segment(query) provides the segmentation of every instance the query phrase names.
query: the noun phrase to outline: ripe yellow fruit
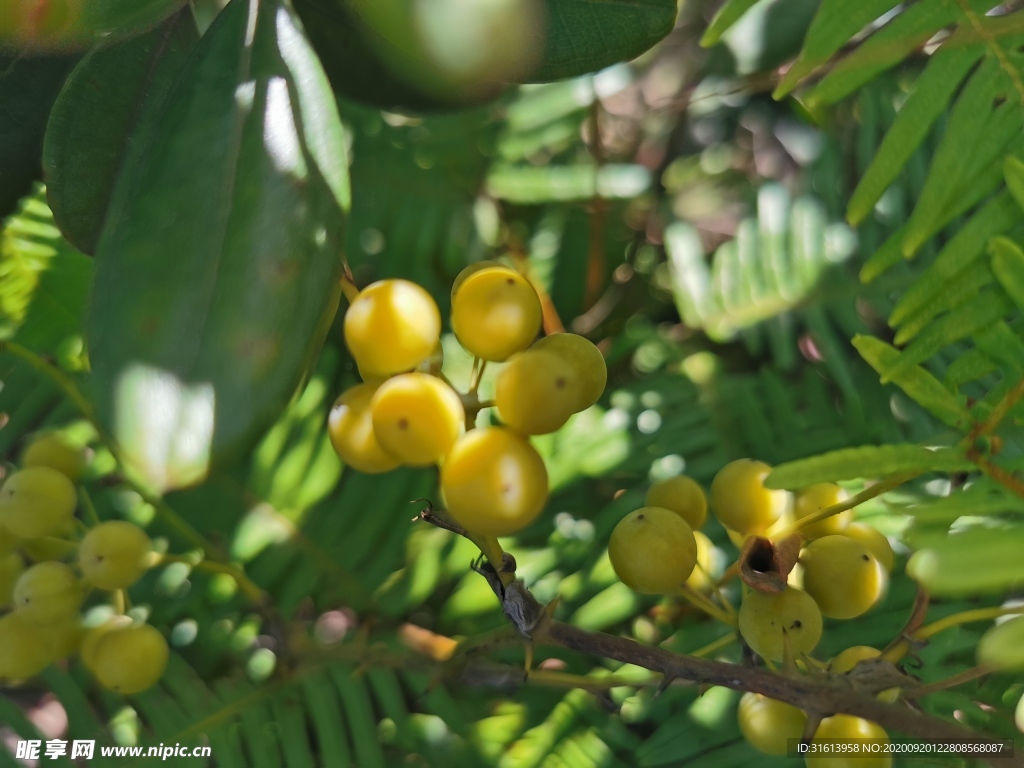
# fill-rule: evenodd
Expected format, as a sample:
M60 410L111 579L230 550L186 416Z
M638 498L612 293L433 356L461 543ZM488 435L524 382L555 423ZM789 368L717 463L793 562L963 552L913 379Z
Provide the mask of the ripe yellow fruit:
M872 739L888 741L887 733L883 728L875 723L849 715L836 715L824 719L818 727L812 741L858 739ZM856 754L849 752L845 754L823 754L807 755L806 760L806 768L891 768L892 762L891 756L882 753L866 755L862 753Z
M371 402L378 388L376 384L363 383L346 390L334 403L328 417L328 429L331 442L336 452L344 462L358 471L366 473L380 473L389 471L399 466L400 461L381 446L375 434L372 421Z
M891 572L895 559L895 555L887 537L875 528L864 523L852 523L843 531L842 535L864 544L875 556L887 572Z
M607 366L603 355L594 343L576 334L562 332L543 337L534 343L530 349L549 352L564 360L574 369L577 378L575 412L581 411L596 403L604 392L607 382Z
M803 587L818 605L823 615L831 618L848 619L861 615L873 606L883 595L889 583L886 571L867 547L859 542L842 535L830 535L810 542L800 555L800 562L803 567Z
M132 620L124 615L114 615L99 625L85 629L81 641L79 649L79 655L86 668L95 675L96 649L101 639L109 632L131 626Z
M748 692L742 696L738 706L738 722L741 733L748 743L763 753L780 756L784 756L788 753L789 739L798 740L802 737L807 715L801 710L786 703L756 693Z
M502 422L511 428L523 434L535 435L551 433L562 427L573 413L577 398L578 380L574 370L566 361L550 353L531 349L512 356L497 376L495 388L495 404Z
M74 483L80 478L86 466L85 451L57 433L46 433L34 437L23 453L22 462L22 467L43 466L58 470Z
M881 651L875 648L868 646L853 646L842 651L833 658L829 668L833 674L844 674L852 670L860 661L877 657L881 655Z
M542 318L541 304L535 290L523 276L511 269L500 265L481 268L467 267L456 281L458 288L453 292L451 318L452 328L461 345L473 355L489 361L502 362L515 353L524 350L532 344L540 330Z
M807 517L821 510L846 501L850 496L842 487L832 483L819 483L807 487L796 493L794 503L795 518L799 520ZM846 530L852 520L853 510L846 510L818 522L802 526L799 531L808 538L813 539L828 535L841 534Z
M78 559L84 578L93 585L101 589L111 590L126 588L135 583L148 569L152 544L148 535L138 526L126 521L109 521L100 524L89 531L79 544Z
M465 420L465 412L458 394L443 381L426 373L413 372L394 377L381 384L374 395L370 406L373 430L378 442L384 450L406 464L420 466L436 463L448 453L462 432Z
M159 681L165 671L169 656L168 644L160 632L149 624L133 624L129 626L112 628L100 637L90 652L93 672L99 682L108 689L125 694L137 693L147 689Z
M5 555L0 555L0 610L12 605L14 597L14 586L25 570L25 564L20 554L15 551Z
M10 475L0 490L0 522L11 534L26 539L37 538L55 534L72 518L77 504L77 495L73 483L62 473L49 467L36 466L23 469Z
M8 554L16 550L22 544L22 540L9 531L4 525L0 524L0 555Z
M739 459L724 466L716 475L711 486L711 503L712 511L723 526L744 536L763 533L783 515L789 503L789 494L785 491L767 489L762 483L771 470L770 466L762 462L750 459Z
M45 628L46 632L49 654L53 660L66 658L78 652L81 646L85 631L80 622L80 618L76 615Z
M617 524L611 535L608 550L611 563L620 580L634 591L651 594L671 593L679 589L689 578L697 562L697 546L692 528L680 516L669 510L658 507L643 507L628 514Z
M13 597L16 611L32 624L49 625L64 621L77 613L84 596L78 578L72 569L64 563L53 561L48 561L34 565L23 573L15 584Z
M441 320L437 306L430 294L420 286L407 280L389 279L373 283L360 292L350 305L345 315L344 330L346 344L364 375L385 376L410 370L431 356L440 338Z
M448 511L460 524L473 533L497 536L511 535L532 522L542 510L548 496L548 480L546 468L540 456L525 438L510 429L499 427L476 428L461 436L442 465L440 480Z
M0 680L18 680L34 676L40 672L53 660L47 637L46 630L26 620L20 612L12 612L0 618Z
M707 501L703 490L697 482L686 476L675 476L653 484L646 494L645 503L649 506L657 506L671 510L683 518L695 530L701 527L706 519Z
M703 532L693 531L697 549L697 564L687 580L685 585L697 591L704 591L711 588L717 575L716 570L716 561L717 553L713 543Z
M794 657L810 653L820 641L822 630L822 614L812 598L807 593L792 587L788 587L780 593L771 593L753 590L744 597L738 616L738 628L744 640L756 654L772 661L782 661L784 654L783 636L788 638L789 647Z

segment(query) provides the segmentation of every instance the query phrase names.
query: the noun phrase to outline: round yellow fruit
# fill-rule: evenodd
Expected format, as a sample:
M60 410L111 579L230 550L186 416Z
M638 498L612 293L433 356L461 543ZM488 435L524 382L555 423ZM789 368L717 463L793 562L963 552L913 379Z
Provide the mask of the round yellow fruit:
M562 332L543 337L534 343L530 349L549 352L566 361L575 370L577 382L574 411L579 412L591 406L599 400L605 389L607 382L607 366L603 355L594 343L576 334Z
M79 648L79 655L85 667L95 674L96 650L101 639L107 634L115 630L131 626L132 620L124 615L116 615L109 618L99 625L87 628L84 631Z
M829 668L833 674L844 674L852 670L860 661L873 658L877 658L881 655L881 651L875 648L868 646L853 646L842 651L833 658Z
M696 530L693 532L697 548L697 563L686 582L687 586L697 591L704 591L710 589L718 575L716 565L717 550L709 538L702 532Z
M371 404L371 416L374 434L384 451L398 458L401 462L414 466L425 466L438 462L449 452L462 432L466 414L458 394L443 381L426 373L414 372L393 377L382 384L374 394Z
M706 519L707 507L707 500L703 490L697 482L686 476L676 476L654 483L648 491L644 502L649 506L656 506L668 509L679 515L695 530L701 527Z
M805 518L823 509L842 503L849 498L849 494L841 487L832 483L819 483L803 489L795 494L794 505L794 515L797 520ZM806 537L812 539L844 532L852 520L852 510L846 510L814 523L802 526L799 531Z
M535 290L521 274L503 266L493 266L477 269L471 266L466 268L473 271L457 279L458 289L453 292L451 316L452 329L462 346L473 355L489 361L503 362L515 353L525 350L532 344L540 330L542 319L541 305Z
M0 680L18 680L34 676L43 670L53 659L47 638L47 630L30 622L19 612L12 612L0 618Z
M13 592L15 610L31 623L43 625L55 624L76 615L84 597L78 577L68 565L53 560L34 565L22 573L15 584Z
M744 597L738 616L738 628L745 642L757 654L772 661L782 661L784 654L784 636L787 640L793 656L797 658L802 654L809 654L817 645L822 635L822 614L812 598L806 592L790 587L779 593L772 593L753 590Z
M129 626L112 628L100 637L91 651L93 673L101 685L111 690L126 694L138 693L151 687L161 678L166 668L169 656L168 644L160 632L149 624L133 624Z
M9 607L13 604L14 596L14 586L25 570L25 564L20 554L15 551L5 555L0 555L0 610Z
M448 511L466 529L477 534L498 536L511 535L532 522L542 510L548 496L548 476L543 460L527 439L510 429L499 427L473 429L460 437L442 465L440 480Z
M380 473L389 471L400 465L399 459L385 450L378 441L373 427L371 403L379 385L363 383L346 390L334 403L328 417L328 429L331 442L336 452L344 462L358 471L366 473Z
M839 741L851 739L870 739L888 741L887 733L881 726L861 718L848 715L835 715L823 720L818 727L812 741ZM806 768L891 768L892 756L880 753L866 755L849 753L807 755Z
M62 473L49 467L32 466L11 474L0 489L0 523L11 533L23 539L37 538L56 534L72 518L77 504L77 495L73 483Z
M22 467L43 466L58 470L74 483L80 478L86 466L85 451L57 433L45 433L33 438L23 453L22 462Z
M854 618L866 612L882 597L888 585L887 573L871 551L864 544L842 535L830 535L810 542L800 555L800 563L803 568L803 587L818 605L823 615L831 618L844 619Z
M78 556L84 579L100 589L111 590L126 588L135 583L149 568L149 557L153 546L148 535L138 526L126 521L109 521L100 524L89 531L79 545Z
M611 562L616 573L622 582L635 591L652 594L674 593L688 580L697 562L697 546L693 531L687 522L672 511L658 507L643 507L628 514L617 524L611 535L608 549Z
M797 740L801 739L806 721L806 714L801 710L786 703L756 693L748 692L742 696L738 708L738 723L741 732L746 741L761 752L772 755L783 756L787 755L790 739Z
M770 465L751 459L739 459L724 466L713 479L710 494L712 511L723 526L744 536L766 532L783 515L789 503L789 494L785 491L768 489L762 484L771 470Z
M895 555L887 537L875 528L866 523L852 523L843 531L842 535L864 544L875 556L887 572L891 572L895 559Z
M431 356L440 338L441 320L437 306L430 294L420 286L407 280L389 279L373 283L360 292L349 306L344 318L344 334L347 345L364 376L385 376L411 370Z
M502 422L522 434L535 435L551 433L562 427L574 412L577 397L578 381L575 371L566 361L550 353L531 349L512 356L497 376L495 388L495 404Z

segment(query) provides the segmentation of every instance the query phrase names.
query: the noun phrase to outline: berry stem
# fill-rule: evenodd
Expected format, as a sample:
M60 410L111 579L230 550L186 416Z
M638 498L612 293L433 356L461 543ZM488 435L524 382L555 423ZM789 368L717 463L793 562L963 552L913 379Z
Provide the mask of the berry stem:
M727 647L737 640L739 634L733 631L704 646L688 655L700 658L708 655L723 648Z
M737 618L729 612L717 605L705 596L685 585L678 588L676 594L689 602L712 617L733 628L737 626Z
M992 669L980 665L949 677L929 684L902 690L900 696L904 699L916 699L940 691L955 687L972 681L992 673Z
M185 563L194 569L231 576L245 595L253 602L259 604L265 604L268 600L266 593L247 576L239 565L231 563L226 563L208 559L185 555L162 554L158 556L153 564L154 567L175 563Z
M346 263L343 276L340 281L342 291L346 299L351 303L359 295L359 289L356 285Z
M795 520L776 534L776 538L783 538L798 531L803 527L820 521L839 513L852 509L867 501L890 491L918 476L921 472L905 472L892 474L844 501L824 508L806 517Z
M88 492L84 486L79 486L79 496L85 515L88 520L88 527L93 527L100 524L100 520L95 506Z
M973 609L952 614L923 627L908 636L898 639L885 650L881 657L887 661L895 663L901 659L912 649L916 641L924 641L941 632L967 623L990 620L1007 615L1024 613L1024 605L1007 606Z

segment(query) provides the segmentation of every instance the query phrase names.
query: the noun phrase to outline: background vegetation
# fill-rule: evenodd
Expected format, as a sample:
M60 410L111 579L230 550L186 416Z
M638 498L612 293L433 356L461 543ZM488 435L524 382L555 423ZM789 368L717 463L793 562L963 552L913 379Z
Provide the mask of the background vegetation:
M791 487L822 478L851 484L904 471L914 480L857 510L897 544L900 573L910 549L928 549L938 566L915 573L934 596L930 620L971 607L999 605L1024 584L1021 405L1024 370L1024 214L1023 14L992 0L684 2L671 30L653 25L639 44L604 45L611 59L564 64L545 51L546 82L505 88L449 109L460 84L431 92L361 88L380 74L353 74L373 56L347 62L322 20L339 9L321 0L296 1L336 92L350 158L351 208L338 237L358 285L397 275L427 286L446 314L450 281L468 262L507 255L548 294L547 330L563 326L600 343L611 372L605 398L554 435L537 440L551 473L552 498L540 520L505 545L538 600L561 599L558 616L568 622L689 653L720 637L725 629L683 605L635 594L615 580L604 546L617 520L640 504L649 481L684 471L705 483L730 459L748 455L775 464L824 455L786 468ZM208 738L218 765L354 765L631 766L776 764L741 741L735 719L736 692L720 688L601 685L608 673L649 680L644 671L564 651L539 651L542 670L593 676L593 692L550 676L522 682L520 648L497 652L490 667L454 668L432 660L448 639L495 629L506 621L488 584L468 568L476 552L471 543L412 519L412 499L436 498L435 472L405 469L373 477L342 468L326 436L326 413L335 395L358 379L335 319L298 394L268 418L197 487L177 488L172 467L163 497L128 479L92 422L31 356L52 362L64 381L92 395L102 422L113 346L149 350L136 316L118 310L116 281L102 278L104 243L159 243L153 231L99 233L123 147L107 145L72 114L50 118L46 191L19 146L38 153L52 102L78 54L10 54L0 84L5 104L20 105L3 127L0 254L0 332L10 345L0 349L0 452L10 467L31 432L56 427L92 449L86 485L101 517L136 520L176 552L197 548L240 564L274 607L257 609L230 576L177 565L152 571L132 597L173 640L171 667L160 686L128 700L99 690L77 663L51 666L38 679L0 692L2 738L94 738L105 744L199 743ZM1024 686L1016 676L995 674L925 699L925 710L1009 739ZM884 603L857 622L827 623L822 658L852 644L883 646L899 635L914 601L915 582L896 575ZM984 624L956 626L917 651L926 684L972 669ZM118 274L134 274L135 304L160 311L169 294L140 249L116 252ZM603 19L583 1L554 3L583 42L641 28L637 19ZM286 401L302 372L297 361L266 388ZM446 373L465 383L470 365L449 343ZM946 460L878 446L947 447ZM730 560L736 553L721 527L707 531ZM303 335L280 339L298 349L317 333L312 319ZM195 12L204 28L217 9L198 2ZM251 226L264 234L287 228L285 220ZM53 172L62 173L67 197L55 196ZM343 203L337 180L319 179ZM735 644L717 657L741 661ZM195 42L182 32L182 61ZM196 147L199 162L217 147Z

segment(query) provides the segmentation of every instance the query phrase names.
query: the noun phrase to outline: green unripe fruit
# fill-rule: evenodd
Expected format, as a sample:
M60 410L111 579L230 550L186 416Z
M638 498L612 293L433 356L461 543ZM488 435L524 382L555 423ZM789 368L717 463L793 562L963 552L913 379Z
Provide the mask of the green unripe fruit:
M803 567L803 589L815 600L824 616L841 619L853 618L866 612L882 597L888 585L888 577L886 571L867 547L859 542L842 535L831 535L812 541L800 555L800 563Z
M699 529L706 519L707 507L707 500L703 490L697 482L686 476L675 476L652 484L646 495L645 502L646 506L654 506L669 509L681 517L695 530Z
M718 472L711 485L711 503L712 511L723 526L745 537L750 535L763 533L782 517L789 504L789 495L786 491L767 489L763 483L771 470L770 465L750 459L741 459L729 463Z
M788 753L788 739L801 739L806 721L806 714L792 705L755 693L746 692L741 699L738 708L738 722L740 730L747 742L761 752L772 755L783 756Z
M29 443L22 457L22 467L44 466L54 469L60 472L74 483L81 477L86 465L85 453L82 448L73 444L57 433L50 433L37 436Z
M980 665L998 670L1012 672L1024 671L1024 616L1014 618L992 627L982 636L977 649L977 657Z
M49 467L36 466L26 468L12 474L0 489L0 523L11 533L23 539L31 539L55 534L72 518L77 502L76 490L72 482L62 473Z
M136 525L125 521L110 521L99 524L89 531L79 545L78 556L84 579L100 589L112 590L126 588L135 583L148 569L152 544L148 535Z
M168 644L160 632L149 624L134 624L130 626L112 629L99 638L91 654L93 671L98 681L106 688L124 694L138 693L151 687L161 678L166 668L169 656Z
M50 625L66 620L77 613L83 598L82 590L78 579L73 570L64 563L52 561L35 564L20 576L14 587L14 603L16 611L33 624Z
M738 615L738 628L745 642L757 654L771 661L781 662L784 656L784 636L794 657L809 653L817 646L822 634L822 615L814 601L806 592L790 587L779 593L772 593L753 590L744 597Z
M613 567L620 580L634 591L651 594L662 594L675 592L686 582L697 562L697 546L692 528L679 516L669 510L657 507L644 507L630 513L619 522L610 537L608 552Z
M832 483L819 483L803 489L796 493L794 501L794 517L798 520L808 517L826 508L842 503L849 498L849 494L841 487ZM852 521L853 514L852 510L846 510L817 522L802 526L799 531L808 538L813 539L825 536L843 533Z
M47 639L46 631L26 620L20 612L14 612L0 618L0 680L18 680L34 676L43 670L53 660Z

